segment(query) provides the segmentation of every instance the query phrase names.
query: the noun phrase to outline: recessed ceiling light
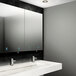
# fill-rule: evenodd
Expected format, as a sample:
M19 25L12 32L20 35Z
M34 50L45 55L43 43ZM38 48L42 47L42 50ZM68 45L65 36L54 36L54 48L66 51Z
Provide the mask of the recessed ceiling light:
M46 3L48 2L48 0L44 0L41 2Z

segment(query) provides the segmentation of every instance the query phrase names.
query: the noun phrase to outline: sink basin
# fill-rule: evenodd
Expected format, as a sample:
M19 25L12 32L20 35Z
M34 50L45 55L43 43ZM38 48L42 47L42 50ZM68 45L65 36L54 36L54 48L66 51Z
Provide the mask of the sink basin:
M34 62L27 62L23 63L15 64L12 66L9 65L5 66L1 66L0 69L0 76L6 76L4 75L9 76L7 75L12 76L39 76L49 73L63 69L62 68L62 63L53 62L49 61L42 60L38 60Z
M26 67L30 67L36 65L35 63L31 62L28 62L24 63L14 64L13 66L9 65L3 66L0 67L0 72L5 71L17 69Z

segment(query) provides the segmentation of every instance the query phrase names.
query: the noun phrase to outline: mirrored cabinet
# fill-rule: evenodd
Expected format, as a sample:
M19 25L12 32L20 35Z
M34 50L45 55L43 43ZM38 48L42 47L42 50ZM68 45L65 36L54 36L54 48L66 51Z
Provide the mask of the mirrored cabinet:
M25 51L29 51L42 50L42 35L43 37L42 33L43 29L42 31L42 15L43 14L32 11L21 8L14 6L2 3L0 3L0 12L1 10L0 15L0 49L1 51L3 47L5 53L6 52L16 52Z
M25 10L25 50L31 50L29 51L38 50L42 50L42 14L35 12L27 10Z
M5 50L7 51L11 51L9 52L14 51L24 51L24 9L12 6L8 5L5 6L7 7L6 11L8 15L4 18L5 20L5 26L4 24L5 30ZM9 10L8 11L8 9L9 9Z

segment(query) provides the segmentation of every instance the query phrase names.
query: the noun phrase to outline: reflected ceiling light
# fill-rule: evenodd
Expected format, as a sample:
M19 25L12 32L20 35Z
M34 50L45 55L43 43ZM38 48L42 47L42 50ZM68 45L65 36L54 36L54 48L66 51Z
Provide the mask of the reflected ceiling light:
M41 2L46 3L48 2L48 0L44 0Z

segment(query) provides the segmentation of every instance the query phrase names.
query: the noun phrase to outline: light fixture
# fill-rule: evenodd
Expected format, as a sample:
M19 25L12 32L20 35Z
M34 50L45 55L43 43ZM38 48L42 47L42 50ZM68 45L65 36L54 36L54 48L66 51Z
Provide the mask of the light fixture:
M48 0L44 0L41 2L46 3L48 2Z

